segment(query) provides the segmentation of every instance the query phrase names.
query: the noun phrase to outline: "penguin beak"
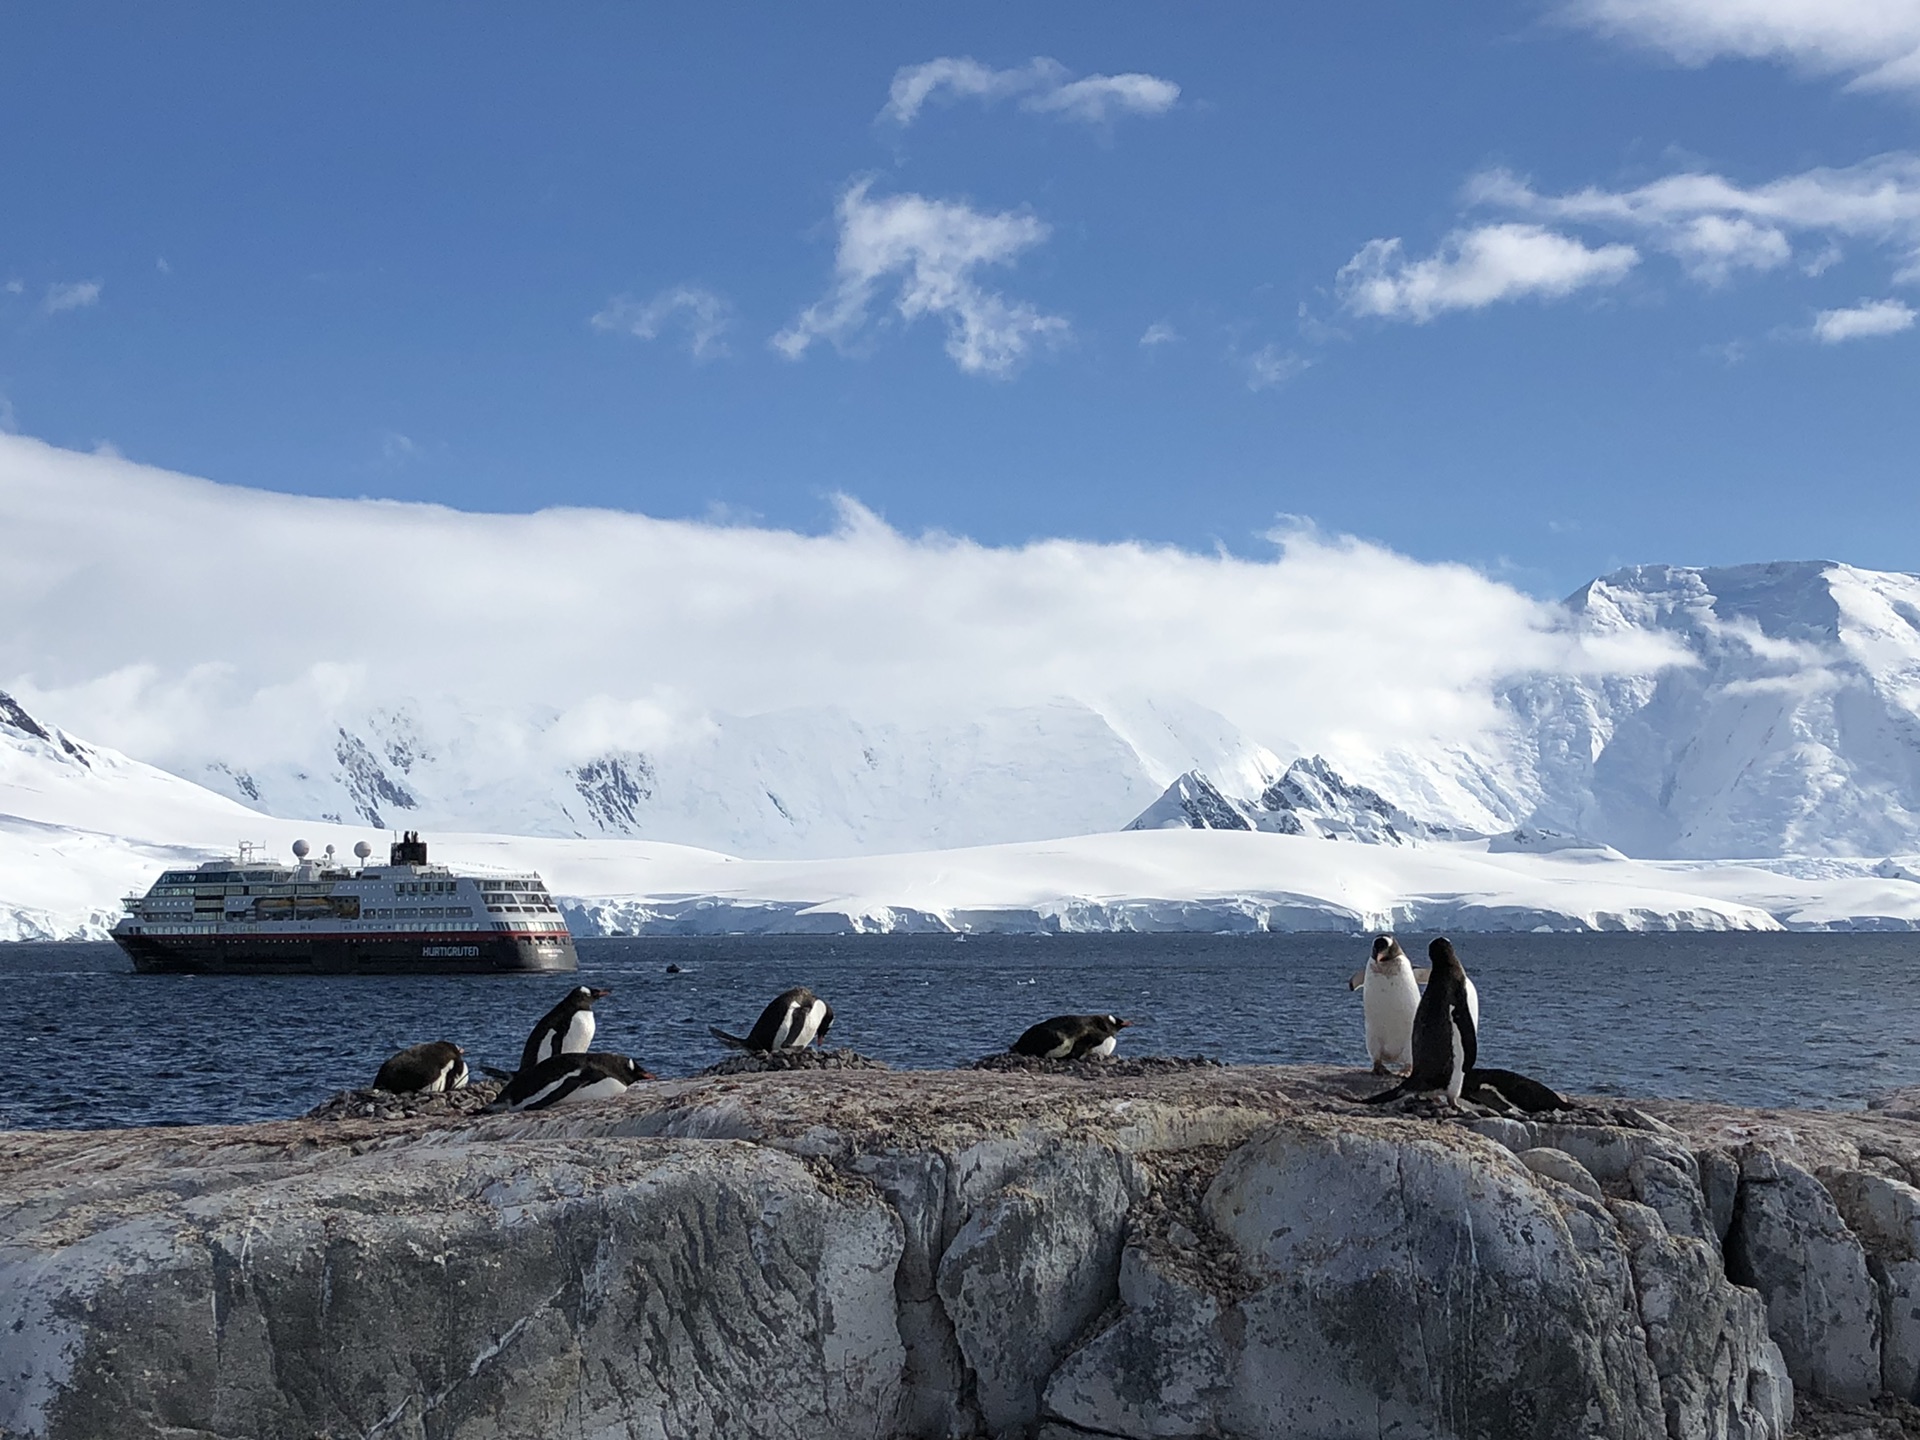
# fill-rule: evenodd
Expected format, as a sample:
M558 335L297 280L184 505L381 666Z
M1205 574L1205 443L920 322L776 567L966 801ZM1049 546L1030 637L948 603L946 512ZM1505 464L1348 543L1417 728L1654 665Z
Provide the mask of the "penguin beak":
M1118 1028L1130 1028L1137 1022L1127 1019L1120 1019L1118 1022Z
M613 993L610 989L596 988L592 988L589 993L591 999L596 1000L608 997Z

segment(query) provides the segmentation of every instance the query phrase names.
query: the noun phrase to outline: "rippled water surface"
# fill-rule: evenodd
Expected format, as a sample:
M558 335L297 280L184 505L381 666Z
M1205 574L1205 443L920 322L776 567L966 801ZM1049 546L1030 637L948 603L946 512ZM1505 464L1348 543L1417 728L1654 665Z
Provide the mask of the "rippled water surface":
M1365 960L1366 939L1317 935L1205 936L1088 935L1043 937L824 937L583 940L579 980L608 987L595 1048L628 1052L663 1076L690 1074L725 1054L706 1032L710 1022L742 1033L773 994L806 983L831 1001L838 1016L830 1040L903 1067L958 1066L1002 1048L1031 1021L1065 1011L1112 1011L1142 1022L1122 1036L1122 1054L1203 1054L1229 1062L1365 1062L1360 1002L1344 981ZM1855 1107L1876 1090L1920 1082L1920 935L1460 935L1455 942L1482 995L1482 1061L1535 1075L1564 1090L1722 1099L1744 1104ZM0 1106L0 1129L223 1122L296 1115L337 1090L368 1083L388 1053L424 1039L453 1038L476 1060L511 1067L532 1023L574 982L548 977L262 978L135 975L112 944L0 945L0 1044L12 1063ZM1429 937L1404 937L1417 954Z

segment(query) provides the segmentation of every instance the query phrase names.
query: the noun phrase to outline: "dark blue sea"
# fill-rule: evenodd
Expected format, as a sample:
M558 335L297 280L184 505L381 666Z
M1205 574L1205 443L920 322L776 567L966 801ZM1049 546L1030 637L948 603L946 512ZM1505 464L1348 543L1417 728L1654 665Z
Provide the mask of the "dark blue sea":
M958 1067L1004 1047L1029 1023L1060 1012L1114 1012L1140 1022L1121 1036L1121 1054L1207 1055L1229 1063L1366 1063L1360 1002L1344 982L1365 960L1367 938L1323 935L1195 936L1084 935L1041 937L888 936L581 940L579 981L609 987L594 1048L627 1052L664 1077L692 1074L726 1054L706 1030L713 1023L742 1034L775 993L805 983L833 1003L838 1017L829 1041L903 1067ZM1920 1082L1920 934L1459 935L1454 938L1482 996L1482 1063L1520 1070L1572 1092L1709 1098L1749 1105L1858 1108L1873 1091ZM473 1060L512 1068L530 1025L575 982L565 977L260 978L136 975L112 944L0 944L0 1046L9 1061L0 1128L66 1128L245 1121L298 1115L337 1090L369 1084L386 1055L421 1040L455 1039Z

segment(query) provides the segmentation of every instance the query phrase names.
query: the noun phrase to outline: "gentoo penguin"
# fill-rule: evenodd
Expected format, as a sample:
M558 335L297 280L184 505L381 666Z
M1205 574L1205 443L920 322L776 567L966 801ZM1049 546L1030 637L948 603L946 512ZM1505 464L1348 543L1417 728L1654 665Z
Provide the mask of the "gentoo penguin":
M1366 1043L1374 1075L1384 1075L1412 1064L1412 1028L1421 997L1414 970L1398 940L1385 934L1375 938L1369 963L1350 980L1350 988L1362 989Z
M1133 1022L1110 1015L1065 1015L1053 1017L1029 1028L1009 1047L1010 1053L1049 1059L1073 1059L1110 1056L1115 1050L1119 1030L1129 1027Z
M540 1110L560 1103L608 1098L620 1094L637 1081L657 1078L628 1057L610 1053L561 1053L520 1071L506 1084L489 1108L493 1110Z
M592 1005L595 1000L609 996L611 991L582 985L574 988L551 1010L536 1023L524 1046L520 1069L525 1071L557 1054L577 1054L589 1051L596 1026Z
M1466 980L1466 991L1469 1010L1477 1030L1480 1022L1480 1012L1476 986L1470 976ZM1411 974L1417 986L1424 987L1431 977L1431 966L1411 968ZM1354 973L1349 982L1349 990L1361 990L1367 978L1369 967L1365 967ZM1391 937L1376 938L1374 953L1378 957L1381 940L1386 940L1398 950L1398 942Z
M825 1036L833 1024L834 1014L832 1007L804 987L797 987L780 994L765 1008L747 1036L743 1038L709 1026L712 1035L731 1047L759 1053L803 1049Z
M446 1040L417 1044L393 1055L382 1065L376 1077L375 1088L396 1093L448 1091L464 1087L469 1077L462 1047Z
M1410 1075L1390 1090L1365 1098L1365 1103L1381 1103L1409 1092L1445 1090L1451 1104L1460 1098L1466 1073L1474 1067L1477 1056L1476 1030L1467 1000L1466 975L1449 941L1438 937L1428 946L1432 973L1415 1015L1412 1033L1412 1069Z

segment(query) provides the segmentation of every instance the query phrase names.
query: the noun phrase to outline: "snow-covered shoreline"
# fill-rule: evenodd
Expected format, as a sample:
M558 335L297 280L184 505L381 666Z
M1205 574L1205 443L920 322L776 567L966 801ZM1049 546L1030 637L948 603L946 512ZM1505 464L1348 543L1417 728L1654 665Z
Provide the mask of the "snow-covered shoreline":
M1920 881L1920 859L1729 862L1641 862L1598 851L1502 852L1481 841L1390 847L1248 832L1161 829L962 849L804 861L746 860L663 842L472 835L435 836L434 857L458 866L534 866L547 877L575 934L839 934L931 931L1023 933L1089 931L1186 932L1435 930L1920 930ZM144 889L163 866L197 861L227 848L215 839L174 845L0 816L0 940L102 939L117 915L120 895ZM254 838L281 850L297 835L347 853L363 829L255 818Z

